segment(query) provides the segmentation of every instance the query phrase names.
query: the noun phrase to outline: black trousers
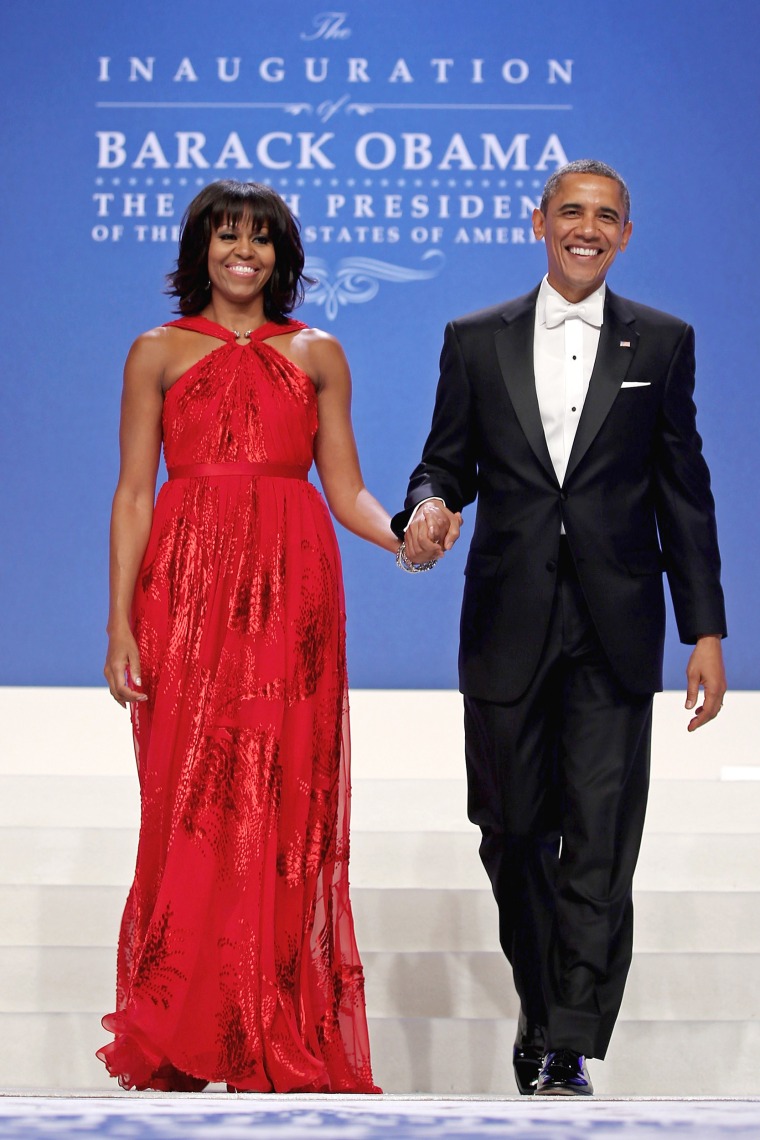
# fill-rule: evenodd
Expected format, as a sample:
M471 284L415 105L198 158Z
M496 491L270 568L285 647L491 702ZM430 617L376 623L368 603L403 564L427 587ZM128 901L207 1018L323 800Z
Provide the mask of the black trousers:
M498 904L501 945L513 968L515 985L527 1018L546 1027L548 1048L569 1048L591 1057L604 1058L619 1009L632 954L633 914L631 886L643 829L648 787L653 694L633 694L622 688L610 669L597 636L566 543L563 538L554 608L540 668L523 698L511 704L497 704L465 696L465 728L469 817L482 831L480 853Z

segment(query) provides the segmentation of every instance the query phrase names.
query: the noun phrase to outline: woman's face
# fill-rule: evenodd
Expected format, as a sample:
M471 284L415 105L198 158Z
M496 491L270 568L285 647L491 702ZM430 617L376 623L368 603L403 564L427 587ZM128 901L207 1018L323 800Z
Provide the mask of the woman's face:
M244 215L238 222L222 224L213 231L208 249L208 272L212 290L234 304L241 305L248 304L263 294L264 287L272 275L275 265L275 251L265 224L259 229L254 229L251 218Z

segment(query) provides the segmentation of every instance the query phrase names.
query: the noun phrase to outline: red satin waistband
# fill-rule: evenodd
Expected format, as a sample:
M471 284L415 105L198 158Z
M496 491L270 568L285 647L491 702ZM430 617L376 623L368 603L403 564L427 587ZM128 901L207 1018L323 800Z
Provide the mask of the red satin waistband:
M230 476L256 476L288 478L306 480L308 475L308 468L302 466L262 462L239 461L239 462L188 464L168 467L168 479Z

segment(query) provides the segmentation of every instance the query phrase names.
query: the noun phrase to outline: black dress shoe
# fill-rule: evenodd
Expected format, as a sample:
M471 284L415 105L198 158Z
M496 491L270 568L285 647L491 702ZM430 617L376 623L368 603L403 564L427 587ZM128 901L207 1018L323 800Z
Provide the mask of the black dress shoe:
M536 1095L592 1096L594 1091L584 1056L568 1049L559 1049L547 1053L543 1061L536 1088Z
M513 1068L518 1089L521 1095L534 1095L545 1051L545 1029L537 1023L529 1022L521 1008L518 1020L517 1033L513 1049Z

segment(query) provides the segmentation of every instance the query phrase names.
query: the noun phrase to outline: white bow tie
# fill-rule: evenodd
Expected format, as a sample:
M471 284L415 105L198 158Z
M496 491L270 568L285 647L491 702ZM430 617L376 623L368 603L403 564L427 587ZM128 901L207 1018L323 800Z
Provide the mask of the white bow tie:
M556 293L548 293L545 302L545 319L547 328L553 328L559 326L566 320L572 318L578 318L595 327L600 328L603 322L603 299L600 294L573 305Z

